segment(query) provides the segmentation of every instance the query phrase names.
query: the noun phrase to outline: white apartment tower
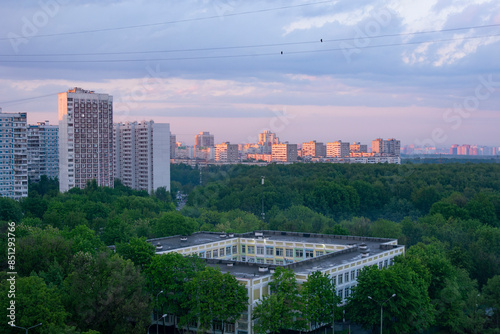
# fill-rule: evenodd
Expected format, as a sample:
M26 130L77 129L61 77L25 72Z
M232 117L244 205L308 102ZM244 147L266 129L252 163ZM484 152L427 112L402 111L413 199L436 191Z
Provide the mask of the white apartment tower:
M339 140L332 143L327 143L326 146L326 156L329 157L349 157L350 155L350 146L349 142L343 142Z
M120 179L123 184L137 190L145 190L151 193L161 187L165 187L167 191L170 191L170 147L171 141L170 128L168 123L155 123L152 121L133 122L119 123L115 125L115 152L116 178Z
M85 188L87 181L96 180L99 186L113 187L114 178L113 123L113 96L106 94L101 94L79 88L75 88L59 94L59 173L60 191L65 192L74 187Z
M296 162L298 154L297 153L297 144L294 144L283 143L279 144L273 144L272 147L272 161L281 162Z
M238 161L239 156L238 151L238 144L231 144L228 142L226 142L221 144L217 144L215 148L215 160L219 162L234 162Z
M59 176L59 165L58 142L58 125L49 125L49 121L39 122L35 125L28 125L27 131L28 167L28 175L30 180L35 181L39 181L41 176L46 175L49 179L54 179Z
M28 195L28 167L27 144L27 113L3 113L0 107L0 197L7 197L18 200Z

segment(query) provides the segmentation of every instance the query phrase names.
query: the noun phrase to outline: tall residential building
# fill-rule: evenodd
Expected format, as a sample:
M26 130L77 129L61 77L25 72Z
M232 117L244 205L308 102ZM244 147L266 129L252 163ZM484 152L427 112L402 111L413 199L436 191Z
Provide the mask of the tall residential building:
M450 152L448 152L452 155L456 155L458 154L457 152L458 146L459 145L455 144L450 147Z
M170 158L173 159L175 158L176 150L177 147L176 136L175 134L171 134L170 137Z
M64 192L74 187L85 188L87 181L96 180L99 186L113 187L114 177L113 123L113 97L107 94L101 94L79 88L75 88L59 94L59 173L60 191Z
M302 144L302 157L308 156L313 157L325 157L326 155L326 147L323 143L319 142L316 142L316 140L305 143Z
M372 153L374 153L378 155L383 155L400 156L400 141L393 138L386 140L381 139L383 138L379 138L373 141L372 142Z
M39 122L35 125L28 125L27 131L28 153L28 175L30 180L39 181L41 176L46 175L49 179L54 179L59 176L59 164L58 141L58 125L49 125L49 121Z
M280 143L279 139L276 135L276 134L269 131L270 130L265 130L264 132L259 134L259 140L258 144L262 149L262 153L267 154L272 153L272 147L274 144L278 144Z
M202 157L198 156L197 151L203 150L207 148L213 148L214 146L214 135L212 135L208 132L201 132L197 135L195 135L195 143L194 148L195 154L195 158L200 158Z
M349 142L343 142L340 140L337 141L329 143L326 144L326 156L329 157L349 157L350 153L350 146Z
M296 162L297 160L297 144L294 144L282 143L280 144L273 144L272 147L272 161L281 162Z
M367 153L367 145L363 144L358 143L360 142L356 142L351 144L350 145L350 152L353 153Z
M219 144L215 146L215 160L221 162L235 162L239 160L238 148L238 144L231 144L228 142L224 142L226 143Z
M3 113L0 107L0 197L7 197L18 200L28 195L28 166L27 143L27 113Z
M168 123L155 123L152 121L133 122L119 123L115 125L115 152L116 178L120 179L123 184L137 190L145 190L150 193L161 187L165 187L168 192L170 189L170 145L171 141L170 128Z
M468 144L463 144L465 145L458 146L457 150L457 154L460 155L469 155L470 153L470 145Z

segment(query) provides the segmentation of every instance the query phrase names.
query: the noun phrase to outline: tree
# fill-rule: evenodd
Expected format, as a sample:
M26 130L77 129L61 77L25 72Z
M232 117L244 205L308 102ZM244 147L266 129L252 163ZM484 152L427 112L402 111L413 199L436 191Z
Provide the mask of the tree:
M205 262L196 256L186 256L176 253L169 253L162 255L155 255L148 266L144 268L144 273L147 279L150 292L156 296L158 294L160 304L167 306L166 312L180 316L184 316L188 311L182 306L185 301L190 296L185 289L185 284L194 278L197 272L202 270L205 266Z
M123 243L118 243L116 246L116 252L120 255L125 259L129 259L141 268L148 265L151 261L155 253L155 248L152 244L147 242L145 237L140 238L130 238L129 242Z
M385 301L396 293L396 297L390 299L384 306L384 333L408 333L427 329L433 323L433 309L427 291L428 284L408 267L396 264L389 268L380 270L375 266L363 268L357 279L358 283L348 301L345 315L353 321L361 324L366 328L372 328L380 325L380 306L376 301ZM371 296L372 300L367 297Z
M339 302L340 304L340 299L335 292L335 288L329 275L316 271L309 275L307 281L302 284L301 295L303 307L303 315L306 321L310 323L314 322L318 324L327 324L332 322L334 313L334 306L336 309ZM337 309L335 314L340 315Z
M486 285L483 287L482 294L482 300L485 306L491 308L493 314L488 325L492 328L500 328L500 275L496 275L488 280Z
M0 197L0 221L6 221L10 222L13 221L17 223L21 220L22 216L22 212L20 204L14 200L9 198Z
M14 307L13 318L9 317L10 311L7 311L7 321L15 320L13 322L16 326L26 327L30 327L38 323L43 323L44 328L48 327L63 328L65 320L68 314L65 310L58 292L55 288L51 288L47 286L42 278L34 276L28 277L15 277L15 297L11 298L7 296L13 292L10 289L11 281L9 276L3 276L0 283L0 304L3 310L8 310L11 305L11 300L15 302ZM5 319L2 323L2 333L19 333L18 329L7 326Z
M267 332L276 333L282 330L292 329L295 330L304 330L306 327L306 322L301 316L301 306L299 296L298 284L296 280L294 272L290 269L281 267L277 267L269 284L271 295L264 296L261 302L256 305L253 312L253 319L258 320L255 326L256 333L265 333Z
M206 267L204 270L197 272L194 278L185 284L186 292L190 297L185 300L183 307L189 310L185 318L184 323L188 323L194 320L198 320L199 325L202 330L209 330L216 323L220 323L222 327L222 333L224 333L224 328L226 323L235 323L236 321L247 308L248 300L246 289L229 273L222 274L218 268Z
M190 235L198 229L198 225L194 219L187 217L182 216L179 212L164 212L156 221L153 227L153 232L156 237L161 237L177 235Z
M67 310L71 313L71 322L81 330L93 329L105 333L143 333L145 324L149 323L152 310L150 297L145 289L145 280L140 274L139 269L129 260L125 260L116 254L105 252L95 255L79 252L72 263L74 270L64 281L64 289L65 295L63 300Z

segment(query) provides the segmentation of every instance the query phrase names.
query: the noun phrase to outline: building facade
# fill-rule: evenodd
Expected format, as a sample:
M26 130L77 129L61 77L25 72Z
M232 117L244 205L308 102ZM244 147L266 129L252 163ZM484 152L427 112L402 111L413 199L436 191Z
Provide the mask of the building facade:
M372 153L379 155L400 156L400 141L393 138L385 140L381 139L383 138L379 138L373 141L372 142Z
M340 140L337 141L329 143L326 144L326 156L329 157L349 157L350 153L350 144L347 142L343 142Z
M28 125L27 131L28 155L28 176L31 181L39 181L41 176L46 175L49 179L54 179L59 176L59 166L58 131L59 129L57 125L50 125L48 120L44 122L39 122L35 125Z
M171 142L170 127L168 123L155 123L150 121L118 123L114 125L115 147L115 164L116 168L115 175L125 185L137 190L145 190L150 193L161 187L165 187L167 191L170 191L170 146Z
M195 135L195 141L194 148L195 158L206 160L206 159L198 155L199 151L202 155L201 151L215 147L214 146L214 135L212 135L208 132L200 132L199 134Z
M301 156L304 157L308 156L313 157L325 157L326 155L326 147L323 143L319 142L316 142L316 140L305 143L302 144L302 151Z
M279 144L273 144L272 147L272 161L275 162L296 162L298 154L297 153L297 144L294 144L283 143Z
M238 144L231 144L228 142L224 142L226 143L219 144L215 146L215 160L219 162L235 162L239 160L239 157Z
M99 186L114 187L114 160L113 137L113 97L107 94L101 94L79 88L75 88L59 94L59 175L60 191L64 192L74 187L85 188L87 181L95 180Z
M229 333L252 334L255 322L252 318L253 309L262 298L270 293L269 284L272 280L272 274L275 268L279 266L292 269L299 284L303 284L314 271L329 275L335 285L337 294L344 304L357 283L357 278L364 267L376 265L380 268L386 268L393 264L394 257L404 254L405 248L397 243L397 239L391 239L329 235L306 233L274 231L262 231L238 234L232 234L200 232L187 237L171 237L148 240L157 248L157 254L175 252L185 255L197 255L207 261L207 265L220 268L223 273L229 272L248 290L248 309L235 324L230 324L224 330ZM169 325L173 325L173 317L169 316Z
M17 200L28 196L28 162L27 139L27 113L4 113L0 107L0 197L8 197Z
M366 144L362 144L358 142L357 142L350 144L350 153L367 153L367 146Z
M274 144L278 144L280 143L279 139L276 134L266 129L263 133L259 133L259 139L258 144L260 148L261 146L261 153L266 154L271 154L272 152L272 147Z

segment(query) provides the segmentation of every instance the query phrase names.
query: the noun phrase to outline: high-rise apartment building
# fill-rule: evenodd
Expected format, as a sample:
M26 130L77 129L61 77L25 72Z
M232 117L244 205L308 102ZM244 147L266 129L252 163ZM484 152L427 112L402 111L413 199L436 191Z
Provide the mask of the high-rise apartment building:
M197 135L195 135L195 144L194 146L195 158L204 158L206 154L204 154L204 150L212 148L214 147L214 135L212 135L208 132L201 132ZM202 153L201 155L197 153ZM203 160L207 160L206 158Z
M400 155L400 141L393 138L386 140L381 139L383 138L379 138L373 141L372 142L372 153L379 155L401 156Z
M278 144L280 143L279 139L276 135L276 134L268 130L263 131L265 132L259 134L259 140L258 144L262 149L262 153L267 154L272 153L272 147L274 144Z
M176 139L176 135L175 134L171 134L170 137L170 158L173 159L175 158L177 145Z
M219 144L215 146L215 160L221 162L235 162L239 160L238 148L238 144L231 144L228 142L224 142L226 143Z
M360 142L357 142L350 144L350 152L353 153L367 153L367 145L359 143Z
M298 154L297 153L297 144L294 144L283 143L279 144L273 144L272 147L272 161L281 162L296 162Z
M60 191L64 192L74 187L85 188L87 181L96 180L99 186L113 187L114 177L113 123L113 97L107 94L101 94L79 88L75 88L59 94L59 173Z
M349 157L350 153L350 146L349 142L343 142L340 140L337 141L329 143L326 144L326 156L329 157Z
M27 143L27 113L3 113L0 107L0 197L7 197L18 200L28 195L28 166Z
M310 156L311 157L325 157L326 155L326 147L323 143L314 141L307 142L302 144L302 157Z
M115 124L115 152L116 178L120 179L123 184L137 190L146 190L150 193L161 187L165 187L168 192L170 189L170 145L171 141L170 128L169 123L154 123L154 121L144 121L140 122L131 122Z
M35 125L28 125L27 132L28 165L28 175L30 180L35 181L39 181L41 176L45 175L49 178L54 179L59 176L58 129L59 129L57 125L50 125L48 120L44 122L39 122Z

